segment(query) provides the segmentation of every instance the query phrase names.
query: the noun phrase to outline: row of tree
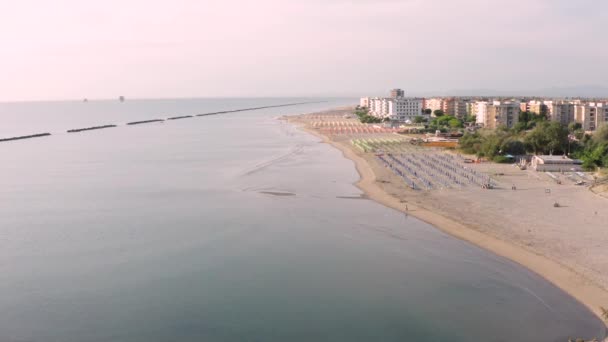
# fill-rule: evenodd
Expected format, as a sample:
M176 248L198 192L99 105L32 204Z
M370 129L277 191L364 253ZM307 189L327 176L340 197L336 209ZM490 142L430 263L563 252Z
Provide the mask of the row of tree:
M356 115L357 115L362 123L381 123L383 120L379 118L369 115L369 111L367 108L361 107L357 107L354 113Z
M479 130L474 133L466 133L460 140L460 148L466 153L475 154L479 157L483 157L501 162L509 160L504 155L545 154L561 155L565 154L583 161L583 167L587 170L594 170L598 167L608 167L608 125L601 126L592 136L584 133L581 129L580 124L575 123L565 126L557 122L549 122L545 119L533 117L521 122L512 129L501 127L495 130ZM533 128L523 130L524 126Z

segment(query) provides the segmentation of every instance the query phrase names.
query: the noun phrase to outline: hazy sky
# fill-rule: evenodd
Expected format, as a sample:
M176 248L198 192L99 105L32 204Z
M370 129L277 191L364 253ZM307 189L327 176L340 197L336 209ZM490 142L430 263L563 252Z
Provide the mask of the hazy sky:
M139 97L342 95L375 95L397 85L410 93L484 88L518 90L588 85L608 86L608 0L242 0L178 0L166 1L144 0L38 0L4 1L0 1L0 54L0 101L36 99L114 98L120 95Z

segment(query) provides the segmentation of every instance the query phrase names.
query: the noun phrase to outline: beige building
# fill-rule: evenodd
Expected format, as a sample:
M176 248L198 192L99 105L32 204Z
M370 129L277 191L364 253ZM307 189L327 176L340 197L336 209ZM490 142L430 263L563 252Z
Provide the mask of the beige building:
M547 108L547 113L549 120L561 123L561 124L566 125L574 121L574 104L564 101L543 101Z
M470 114L469 113L469 109L468 105L471 101L464 99L456 99L452 104L450 110L450 114L448 115L452 115L460 119L464 119L466 115Z
M425 100L424 107L426 109L430 109L434 112L436 110L443 110L443 99L439 98L431 98Z
M594 131L600 126L608 123L608 103L588 103L582 104L574 105L574 120L582 125L583 130L588 131Z
M487 109L487 113L484 126L488 128L494 129L503 126L510 128L514 127L517 123L519 118L520 106L519 102L504 101L506 102L495 101L490 105L488 105Z
M538 115L547 115L548 109L546 105L542 102L537 100L533 100L528 102L526 107L528 112Z

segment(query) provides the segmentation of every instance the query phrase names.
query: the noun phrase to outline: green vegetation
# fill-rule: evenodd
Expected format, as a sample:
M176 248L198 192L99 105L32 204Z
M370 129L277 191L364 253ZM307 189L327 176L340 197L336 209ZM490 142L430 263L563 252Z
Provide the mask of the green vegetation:
M464 127L463 121L453 116L449 115L442 115L432 119L428 126L428 131L433 132L439 130L442 132L447 132L448 130L452 130Z
M414 123L423 123L427 121L427 119L425 117L421 116L415 116L414 119Z
M475 123L476 121L476 116L474 115L466 115L464 121L464 122L471 123Z
M439 117L444 115L445 113L444 114L443 110L438 109L433 112L434 116Z
M357 115L362 123L379 123L383 122L383 120L379 118L372 116L369 115L369 110L365 108L358 107L353 114Z
M587 170L592 171L599 167L608 167L608 125L604 125L599 127L595 133L594 133L592 138L587 135L584 135L573 155L583 161L583 168Z
M528 120L520 126L516 125L512 130L502 127L495 130L480 130L474 133L466 133L460 140L460 148L464 153L475 154L479 157L484 157L499 162L505 162L503 158L496 158L508 154L514 155L533 154L551 154L555 155L566 154L583 161L583 169L593 171L600 167L608 167L608 125L603 125L594 133L592 137L583 133L579 124L571 124L566 127L556 122L549 122L544 118L535 115L531 119L525 111L521 117ZM521 130L523 126L529 127L533 126L533 129ZM577 138L572 140L572 135ZM438 117L438 121L444 119Z
M528 112L520 112L519 116L518 121L514 128L518 132L532 129L537 126L537 124L548 121L546 115L538 115L534 113Z
M492 160L497 163L511 163L515 161L511 158L501 155L496 155Z
M428 108L424 109L423 108L423 112L428 115L431 115L432 113L432 109Z

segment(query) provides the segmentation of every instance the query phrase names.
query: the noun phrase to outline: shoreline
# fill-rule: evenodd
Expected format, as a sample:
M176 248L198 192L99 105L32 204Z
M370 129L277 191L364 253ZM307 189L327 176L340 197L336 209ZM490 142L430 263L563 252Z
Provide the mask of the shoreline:
M576 271L558 262L538 253L529 250L515 244L476 230L441 214L422 207L411 202L407 202L408 210L404 210L404 203L398 198L388 193L376 183L376 175L368 162L349 147L332 140L328 137L308 127L305 123L292 121L289 116L286 116L288 122L294 125L303 131L320 139L322 143L327 144L341 151L343 157L352 161L359 175L359 180L354 183L368 198L380 204L397 211L404 212L454 237L472 244L518 264L535 273L559 288L577 300L592 312L607 326L607 322L602 316L600 307L608 308L608 291L595 284ZM608 341L608 326L604 333L604 341Z

